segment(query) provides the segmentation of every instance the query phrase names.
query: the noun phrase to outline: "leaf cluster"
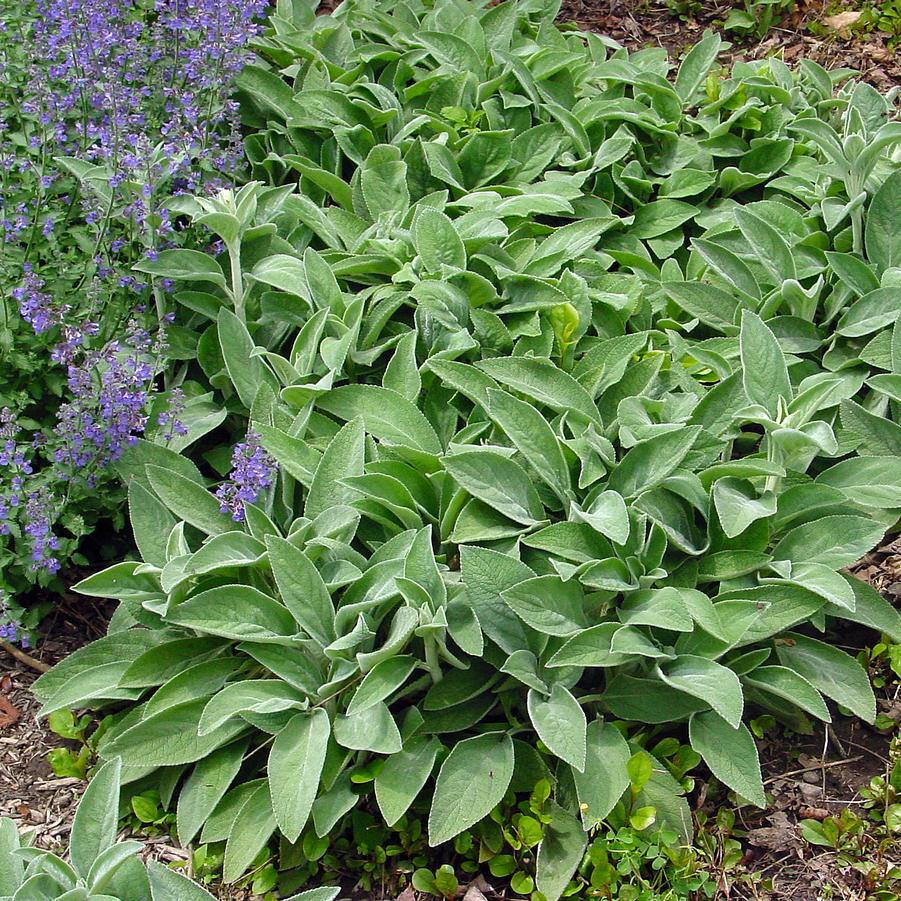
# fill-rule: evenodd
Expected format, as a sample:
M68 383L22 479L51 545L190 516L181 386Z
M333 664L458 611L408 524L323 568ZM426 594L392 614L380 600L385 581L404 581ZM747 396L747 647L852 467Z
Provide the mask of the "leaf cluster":
M70 657L35 684L46 714L68 706L122 707L98 746L102 757L121 760L125 780L158 780L176 795L179 840L225 843L224 878L237 881L276 834L299 851L342 830L370 778L383 822L394 825L420 796L429 798L428 844L443 845L489 817L513 785L548 781L552 814L537 850L535 889L555 901L571 882L594 832L625 799L638 827L649 818L686 840L691 823L679 780L624 736L624 722L658 738L678 730L717 778L750 803L766 804L755 744L743 718L752 709L803 730L832 718L829 700L872 723L876 706L865 669L816 634L840 619L901 636L900 616L871 587L839 572L878 543L901 509L901 325L898 134L885 97L807 64L794 73L776 59L718 70L719 38L707 34L670 79L668 60L654 49L630 54L599 37L562 31L529 3L353 4L324 19L282 0L241 84L254 182L215 198L184 200L182 211L221 237L221 256L169 250L141 270L176 282L183 330L196 333L197 367L237 421L248 424L277 465L277 477L235 523L212 494L205 461L144 440L121 461L140 561L125 561L86 579L77 590L122 602L106 637Z

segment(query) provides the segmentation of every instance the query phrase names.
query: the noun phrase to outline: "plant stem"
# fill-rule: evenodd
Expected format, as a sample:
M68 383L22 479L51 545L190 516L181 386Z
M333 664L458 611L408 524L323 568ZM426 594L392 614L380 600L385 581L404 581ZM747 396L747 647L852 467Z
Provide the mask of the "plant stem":
M857 207L851 212L852 226L852 244L854 252L862 256L864 252L864 228L863 211L862 207Z
M437 654L437 646L435 640L430 637L425 637L424 642L426 665L434 684L442 680L443 674Z
M241 249L240 240L227 245L230 263L232 294L235 312L241 322L245 323L243 278L241 268Z
M0 639L0 648L20 662L33 669L41 673L45 673L51 669L49 665L35 658L21 650L5 640Z

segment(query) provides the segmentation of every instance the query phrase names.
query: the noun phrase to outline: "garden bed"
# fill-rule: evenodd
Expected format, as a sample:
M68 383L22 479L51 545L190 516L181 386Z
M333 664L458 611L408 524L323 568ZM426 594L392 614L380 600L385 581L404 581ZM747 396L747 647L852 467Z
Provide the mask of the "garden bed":
M901 545L894 537L853 565L851 561L897 527L901 321L894 322L899 256L887 179L898 179L888 104L872 89L839 95L824 68L739 65L781 54L786 62L857 68L884 95L901 77L888 33L846 34L840 8L803 5L763 37L722 51L705 30L728 16L727 6L566 3L559 17L637 50L662 47L683 63L673 89L661 53L609 56L603 41L569 42L531 7L514 25L509 6L466 21L467 41L486 41L510 69L477 95L465 77L484 63L415 2L390 19L361 8L355 29L308 40L309 10L285 0L237 81L251 182L239 191L169 199L177 226L126 263L153 287L160 337L129 324L125 354L116 339L88 362L122 382L96 404L128 422L99 454L120 510L125 479L136 550L75 587L85 596L122 600L101 646L114 605L66 596L46 620L39 649L0 658L0 810L52 851L66 847L86 768L105 758L95 798L124 772L139 793L123 808L149 859L178 866L189 858L170 832L225 848L198 873L227 899L311 886L321 873L358 898L462 896L471 901L530 894L605 891L620 885L603 841L636 843L623 860L673 879L677 898L891 898L897 878L898 785L901 701L887 646L900 635ZM20 538L33 538L31 577L50 584L60 546L34 492ZM58 734L39 725L34 668L69 659L36 686ZM118 180L68 162L85 190ZM46 315L48 298L32 283L21 313ZM674 848L697 826L685 879ZM394 842L405 871L397 884L382 845ZM665 849L648 838L655 822L674 836ZM832 715L838 704L873 722ZM422 788L436 777L431 810ZM63 550L82 565L74 539Z
M837 852L818 848L805 841L797 824L804 819L840 815L844 809L863 813L860 791L888 770L892 730L878 732L854 719L840 718L828 732L819 729L811 736L768 733L760 743L762 776L775 801L767 812L744 812L731 829L716 826L717 804L705 803L706 787L702 784L692 798L692 807L706 812L712 821L708 834L711 844L710 870L720 884L715 898L763 901L821 901L830 891L835 898L866 899L873 886L848 860L863 861L877 857L878 844L864 837L855 854L841 858ZM32 668L0 652L0 746L5 764L0 772L0 816L9 816L24 830L32 830L37 846L53 849L67 844L73 815L86 783L75 777L55 777L46 756L60 746L78 753L79 744L64 741L36 717L40 705L28 690L39 673ZM869 583L896 606L901 600L901 540L892 540L851 568L855 576ZM95 637L95 626L103 617L88 622L61 614L35 653L40 662L53 664ZM165 835L147 839L145 857L177 865L186 860L185 852ZM890 683L876 696L880 713L901 724L901 699L898 686ZM741 861L726 868L716 857L727 839L737 836L743 851ZM223 901L246 901L252 897L250 891L214 884L209 888ZM482 879L469 893L467 901L507 897L502 886L498 892ZM863 632L846 638L845 648L855 654L871 636ZM398 901L430 897L407 890L398 894ZM350 893L364 901L378 901L391 896ZM885 857L887 867L898 855L890 847Z
M859 71L860 77L884 92L901 83L901 64L897 44L898 38L874 27L863 32L840 25L830 25L830 20L840 24L842 12L854 14L864 6L854 2L839 4L813 0L798 4L761 38L727 38L737 42L724 55L725 59L750 60L778 54L790 65L807 58L829 69L846 67ZM576 23L579 27L610 35L627 47L662 46L677 56L698 41L706 28L720 29L733 6L729 3L697 3L693 12L679 16L662 0L625 0L611 2L584 0L564 0L559 21Z

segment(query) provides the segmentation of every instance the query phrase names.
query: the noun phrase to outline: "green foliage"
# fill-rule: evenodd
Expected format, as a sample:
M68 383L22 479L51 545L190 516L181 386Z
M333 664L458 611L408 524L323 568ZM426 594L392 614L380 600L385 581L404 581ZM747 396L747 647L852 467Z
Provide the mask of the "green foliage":
M550 785L539 816L534 870L510 869L549 901L565 893L592 840L616 844L655 825L685 843L691 831L685 772L699 759L742 800L761 806L767 801L747 713L770 716L800 731L832 716L827 699L871 722L877 711L866 673L850 655L809 634L844 619L901 637L900 616L871 588L838 572L878 543L901 507L899 392L901 346L896 147L901 131L885 99L868 86L848 84L807 62L795 74L776 59L718 70L719 38L707 34L670 80L663 52L626 53L601 37L561 32L529 5L356 4L319 19L303 4L280 3L255 65L240 78L254 183L210 201L185 201L183 211L222 237L222 258L161 251L150 274L175 280L181 327L199 333L198 365L238 422L247 422L277 466L277 476L236 521L222 513L202 469L153 442L140 442L122 462L141 562L120 563L83 581L78 591L122 601L107 637L77 652L35 684L45 709L121 707L97 747L103 759L120 759L127 777L163 783L179 796L176 824L182 842L224 843L223 878L232 883L266 860L273 835L305 865L363 814L394 824L425 802L427 844L444 848L493 821L510 793ZM676 734L690 738L668 765L642 748ZM451 877L430 867L418 880L446 895ZM669 856L655 840L636 851L637 866Z
M116 842L121 768L119 762L109 762L98 770L84 794L73 821L68 854L65 859L52 852L32 847L20 837L12 820L0 818L0 897L5 901L53 901L59 899L78 901L207 901L213 897L186 877L156 862L151 863L147 869L136 854L142 846L136 841ZM332 901L339 889L318 889L295 897L292 901Z
M873 5L869 11L869 18L878 30L889 35L889 47L895 47L901 39L901 3L897 0L885 0L881 3Z
M785 14L793 10L795 6L794 0L743 0L741 7L737 6L732 7L723 25L724 30L733 32L737 35L744 37L752 37L759 40L765 37L773 26L778 24Z
M60 709L53 712L48 718L48 726L52 732L64 739L81 744L77 751L64 747L53 748L47 755L47 759L55 775L60 778L71 777L86 780L89 768L95 755L96 744L102 736L102 730L94 730L88 739L87 732L94 720L88 713L77 718L71 710Z

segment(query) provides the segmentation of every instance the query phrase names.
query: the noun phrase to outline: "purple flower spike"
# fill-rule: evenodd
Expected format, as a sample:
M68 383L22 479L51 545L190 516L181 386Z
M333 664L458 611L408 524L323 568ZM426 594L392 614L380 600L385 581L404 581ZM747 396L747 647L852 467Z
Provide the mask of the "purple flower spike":
M232 458L232 470L227 481L220 486L215 495L219 499L221 512L230 514L235 522L243 522L245 517L244 504L254 503L260 494L272 485L276 474L275 462L260 445L260 437L250 430L245 441L235 446Z

